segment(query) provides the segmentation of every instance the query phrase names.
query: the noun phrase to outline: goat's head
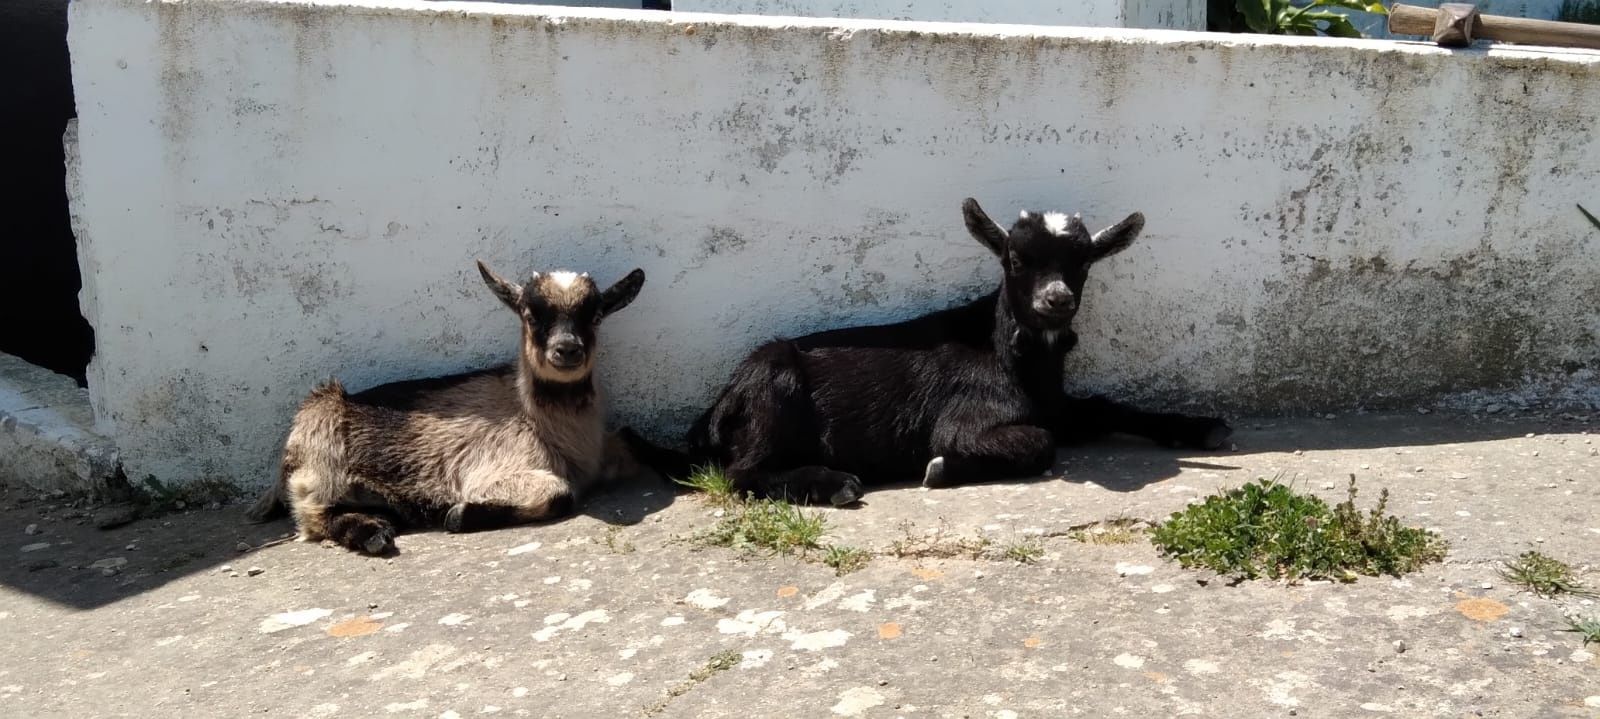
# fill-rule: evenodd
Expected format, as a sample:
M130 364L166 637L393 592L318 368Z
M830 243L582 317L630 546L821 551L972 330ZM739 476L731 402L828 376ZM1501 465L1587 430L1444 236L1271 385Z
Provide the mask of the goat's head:
M523 324L522 358L540 379L559 382L582 381L592 370L596 344L596 331L603 319L620 310L634 300L643 285L645 277L642 270L636 269L602 292L588 275L562 271L537 273L523 286L500 278L480 260L477 265L485 282L501 301L518 314Z
M1004 272L1002 289L1019 321L1032 329L1050 331L1068 328L1078 308L1089 265L1128 247L1143 229L1144 217L1135 212L1119 223L1091 235L1077 214L1023 212L1008 232L989 218L974 199L968 197L963 204L964 221L970 233L1000 258Z

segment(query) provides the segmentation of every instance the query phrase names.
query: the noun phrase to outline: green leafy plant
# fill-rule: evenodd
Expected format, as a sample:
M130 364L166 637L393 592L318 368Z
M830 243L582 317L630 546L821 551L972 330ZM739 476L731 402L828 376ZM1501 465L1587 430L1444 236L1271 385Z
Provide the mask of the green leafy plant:
M1378 0L1314 0L1297 8L1288 0L1235 0L1234 5L1245 28L1254 33L1292 35L1325 35L1337 37L1359 38L1364 36L1350 21L1350 16L1334 11L1332 7L1387 16L1389 10Z
M1005 559L1022 564L1029 564L1037 561L1044 556L1045 551L1043 545L1036 540L1021 540L1007 546L1002 555Z
M1186 567L1204 567L1221 574L1246 579L1258 578L1354 580L1357 575L1401 575L1443 558L1446 543L1428 531L1403 526L1396 517L1385 514L1388 495L1384 490L1376 506L1364 515L1355 508L1356 484L1352 474L1346 501L1330 508L1321 498L1295 493L1288 485L1264 479L1211 497L1174 514L1154 530L1152 538L1157 548Z
M1579 582L1570 566L1565 563L1536 551L1526 551L1513 560L1505 562L1499 573L1503 578L1539 596L1549 598L1561 594L1569 594L1581 596L1595 596L1594 592Z
M1600 643L1600 618L1592 617L1582 618L1570 615L1567 619L1569 627L1563 630L1580 634L1583 640L1583 645L1586 646L1591 643Z
M834 569L837 575L841 576L858 570L864 567L869 563L871 555L868 551L853 547L837 545L828 547L823 559L824 564Z
M695 467L686 479L676 479L672 481L702 493L708 501L720 505L728 505L737 499L731 478L717 467Z
M764 549L777 554L803 553L807 551L821 548L820 540L826 531L826 522L820 513L805 511L784 501L764 499L735 504L719 523L701 535L700 540L707 544L738 549Z

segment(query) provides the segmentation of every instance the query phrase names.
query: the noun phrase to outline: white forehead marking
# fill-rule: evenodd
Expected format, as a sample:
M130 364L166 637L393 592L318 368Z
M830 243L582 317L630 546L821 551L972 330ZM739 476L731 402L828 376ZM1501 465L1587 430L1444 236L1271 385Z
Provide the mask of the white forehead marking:
M1022 210L1020 213L1020 219L1026 220L1030 217L1030 213L1026 210Z
M564 288L571 288L573 284L577 281L579 275L569 271L556 271L549 274L550 279L559 287Z
M1044 214L1044 223L1047 230L1056 235L1065 235L1069 217L1062 213L1052 212Z

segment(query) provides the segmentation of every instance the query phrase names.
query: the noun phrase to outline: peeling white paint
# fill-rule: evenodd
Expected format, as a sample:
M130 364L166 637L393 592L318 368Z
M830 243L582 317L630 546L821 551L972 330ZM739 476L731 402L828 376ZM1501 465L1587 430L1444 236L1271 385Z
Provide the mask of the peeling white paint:
M845 585L841 582L834 582L810 597L803 604L803 608L807 610L813 610L838 600L845 593Z
M384 708L387 713L397 713L420 710L426 708L429 700L425 698L421 698L410 702L398 703L400 702L386 704Z
M258 630L262 633L274 633L296 627L303 626L327 617L333 614L331 610L319 608L312 608L275 614L261 621Z
M744 670L756 669L765 665L770 661L774 654L772 650L768 649L755 649L742 652L742 659L737 668Z
M705 610L710 610L725 606L731 598L717 596L708 589L701 589L692 590L683 600L686 604Z
M1428 608L1410 605L1395 605L1390 607L1386 611L1386 615L1391 621L1400 622L1410 619L1426 617L1438 612L1436 610Z
M809 677L815 677L823 675L831 671L839 666L838 662L831 658L824 658L816 663L802 668L801 673Z
M840 609L858 612L865 612L869 611L875 602L875 590L869 589L844 599L840 601L838 605Z
M871 708L883 705L885 701L884 695L876 689L867 685L846 690L840 694L837 702L831 709L832 713L842 716L859 716Z
M684 624L686 620L683 616L674 615L663 618L660 623L660 626L666 627L677 626Z
M447 657L455 653L456 649L452 646L441 644L432 644L413 651L403 661L379 671L372 676L372 681L380 681L395 677L407 680L421 679L430 670Z
M610 621L610 614L604 609L592 609L566 619L558 624L547 626L533 633L533 637L536 641L543 642L548 641L558 633L563 632L579 631L592 623L606 623Z
M842 629L835 629L806 633L795 631L790 631L783 634L782 638L791 642L791 649L803 651L815 651L842 646L847 643L852 634Z
M437 624L448 626L456 626L469 624L470 615L458 613L452 613L438 619Z
M719 619L717 626L718 631L723 634L753 636L760 632L775 633L783 633L786 629L785 623L780 618L785 612L777 610L761 612L755 610L747 609L741 611L736 617L731 619L727 618Z
M1115 564L1115 570L1119 576L1131 576L1146 575L1153 572L1154 568L1148 565L1144 565L1121 562Z
M635 675L631 672L623 672L607 678L606 683L613 687L619 687L629 683L633 680Z
M1218 663L1209 660L1201 659L1191 659L1184 662L1183 667L1186 672L1195 675L1200 675L1215 674L1220 672L1220 667Z
M904 594L887 600L884 605L886 609L894 610L903 608L910 612L914 612L931 604L931 601L918 599L910 594Z
M1144 666L1145 660L1143 657L1131 654L1123 653L1115 657L1113 661L1117 666L1129 669L1139 669Z
M511 548L506 551L506 555L515 556L535 551L541 547L542 543L538 541L534 541Z

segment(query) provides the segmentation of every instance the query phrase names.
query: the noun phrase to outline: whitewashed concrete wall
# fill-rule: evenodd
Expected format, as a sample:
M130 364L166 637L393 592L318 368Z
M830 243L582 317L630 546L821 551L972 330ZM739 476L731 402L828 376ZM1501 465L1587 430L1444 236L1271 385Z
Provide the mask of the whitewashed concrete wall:
M1206 27L1206 0L673 0L674 11L828 18L848 18L1045 25L1179 29L1203 31Z
M1139 31L786 19L443 3L347 6L220 0L75 0L70 33L82 152L77 207L85 307L99 343L89 382L98 418L118 440L131 478L265 480L294 403L315 381L335 373L353 387L480 366L513 352L515 321L483 288L471 264L479 256L508 272L567 266L611 279L638 265L649 274L640 301L608 324L602 372L620 420L678 433L746 351L764 339L852 323L897 319L976 296L996 281L997 266L962 229L957 204L971 194L1002 218L1022 208L1078 210L1097 225L1142 209L1149 225L1138 245L1093 270L1071 369L1077 385L1164 405L1189 400L1233 411L1308 410L1391 403L1542 378L1593 387L1600 362L1600 236L1573 207L1583 201L1600 210L1600 54L1507 51L1450 53L1427 45Z

